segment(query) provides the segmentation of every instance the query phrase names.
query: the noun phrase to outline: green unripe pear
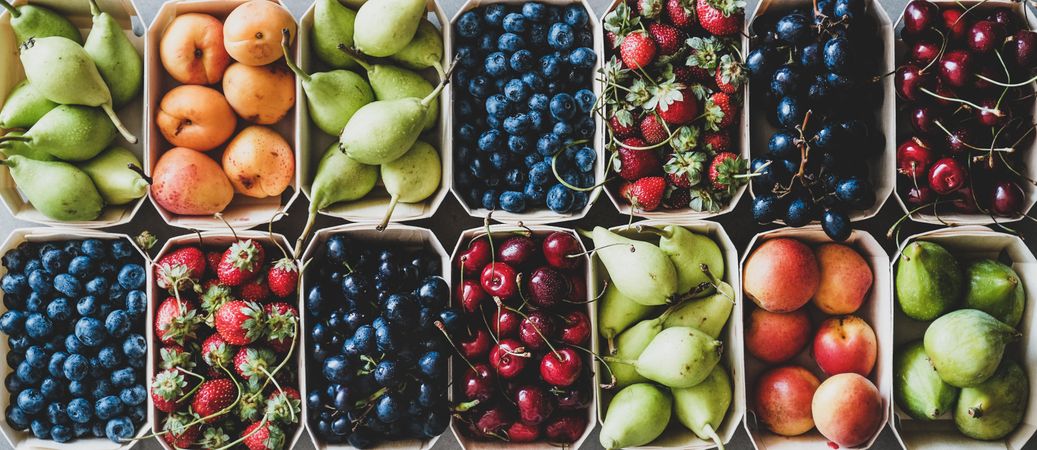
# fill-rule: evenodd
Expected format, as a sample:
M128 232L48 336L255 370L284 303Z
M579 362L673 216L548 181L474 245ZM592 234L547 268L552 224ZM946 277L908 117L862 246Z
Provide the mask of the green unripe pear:
M367 55L377 57L388 57L402 50L415 36L420 21L426 14L426 0L369 0L359 8L355 22L354 33L354 42L357 49Z
M444 45L441 31L424 17L419 24L414 38L402 49L390 57L394 61L408 68L418 70L434 67L441 77L444 76L442 61L444 53Z
M1011 267L989 259L984 259L970 263L965 270L964 297L964 307L984 311L1012 327L1016 327L1022 318L1026 302L1026 294L1022 283L1018 275Z
M413 147L401 157L380 166L380 171L382 182L391 198L385 217L377 228L380 232L386 227L398 202L409 203L416 203L424 200L436 192L440 186L441 176L441 163L439 155L434 147L422 141L416 141Z
M60 105L49 112L21 137L8 137L0 138L0 142L11 140L21 140L34 152L44 151L60 159L67 161L84 161L92 158L109 146L116 136L116 129L100 109L91 107L72 105Z
M940 378L952 386L961 387L972 387L986 381L997 369L1008 344L1018 339L1020 335L1015 329L984 312L973 309L962 309L944 315L932 322L927 329L924 336L924 348Z
M626 387L617 394L609 404L599 437L600 444L607 449L614 449L640 446L650 443L661 435L670 421L673 400L670 394L660 387L645 382Z
M317 0L314 5L313 26L311 30L312 49L318 58L329 66L335 69L344 69L353 68L358 66L351 56L340 51L339 46L353 47L354 43L353 37L354 31L354 25L357 13L337 0Z
M649 306L667 304L677 298L677 276L676 271L670 259L659 247L648 242L627 238L602 227L595 227L591 235L595 246L595 252L604 265L613 283L625 296L639 303Z
M11 175L18 187L35 209L51 219L63 221L88 221L96 219L101 213L105 203L89 176L83 171L68 163L57 161L38 161L18 156L12 156L0 162L9 167Z
M48 8L31 4L27 4L15 7L7 0L0 0L0 6L8 11L11 16L10 22L18 44L22 44L32 38L40 38L54 36L60 36L79 44L83 42L80 32L68 19Z
M339 142L341 150L354 159L365 164L378 165L390 162L400 157L412 146L421 133L431 102L435 100L442 91L446 81L445 77L435 90L422 99L414 97L375 101L362 106L351 118L342 131Z
M57 159L54 156L47 152L30 145L26 142L21 140L15 139L24 136L24 132L14 131L10 131L3 138L12 138L6 141L0 142L0 151L7 157L17 155L36 160L43 161L52 161Z
M1017 429L1024 417L1029 397L1029 384L1025 371L1014 361L1005 361L994 375L982 383L974 387L962 389L955 409L954 422L959 431L970 438L989 441L1002 439Z
M95 0L90 0L90 4L93 26L83 46L84 50L90 56L109 89L114 107L118 108L128 103L140 93L143 85L143 59L112 15L100 10Z
M719 363L702 382L695 386L688 388L673 389L675 415L680 423L695 434L699 439L712 440L719 449L723 450L724 446L722 441L716 432L724 419L731 403L733 395L731 379L726 369Z
M78 167L89 175L105 202L110 205L124 205L141 198L147 194L150 184L141 174L142 170L140 161L132 151L121 147L112 147Z
M14 86L0 110L0 128L28 128L33 125L48 112L56 107L57 103L52 102L43 96L30 85L26 79Z
M894 398L898 406L915 419L933 421L952 409L959 393L959 389L944 382L939 376L925 352L922 341L918 340L904 345L895 352L893 364L894 376Z
M377 167L360 163L339 151L337 144L332 144L326 151L318 164L313 181L310 188L310 206L308 214L308 218L303 231L296 243L295 254L300 254L304 242L315 221L318 211L340 202L357 200L367 195L376 185L379 173Z
M369 84L359 75L349 70L337 70L308 74L296 65L287 46L291 36L286 28L283 32L282 48L287 65L300 79L305 95L310 118L317 127L329 135L338 136L349 121L360 108L374 100L374 95Z
M623 362L637 359L662 329L663 320L656 319L644 319L618 335L615 344L615 351L612 356L615 360L605 359L609 364L609 371L615 379L615 388L622 388L633 384L647 382L647 378L641 375L634 366Z
M691 292L693 297L698 297L714 292L711 283L711 278L707 272L700 268L704 264L708 267L708 272L718 279L723 279L725 268L723 255L718 245L708 236L697 234L681 226L675 225L667 225L659 232L660 238L659 247L671 260L677 272L678 281L677 286L677 292L682 295Z
M704 298L689 300L674 306L672 312L664 323L664 328L677 327L689 327L694 328L714 338L718 338L722 332L731 314L734 305L735 297L734 289L724 281L716 281L717 288L716 292Z
M956 259L944 248L938 244L925 241L916 241L905 247L898 261L895 282L897 301L901 309L907 316L917 320L928 321L936 318L957 306L961 299L962 289L962 275Z
M704 380L719 362L723 349L723 343L700 331L689 327L674 327L664 329L656 335L636 360L622 359L611 357L603 357L607 361L633 365L639 374L648 379L672 388L683 388L695 386Z
M366 70L370 86L377 100L391 100L415 97L420 98L426 97L436 88L420 74L410 70L386 64L371 64L357 55L354 60ZM429 103L422 129L428 130L434 126L439 116L439 98L433 100Z
M113 109L111 94L92 59L79 44L63 37L47 37L31 40L21 47L20 57L27 79L40 94L53 102L64 105L77 105L101 107L126 140L136 144L137 138L125 128Z
M615 340L618 335L628 329L633 324L646 318L655 311L656 307L643 305L632 300L625 296L616 288L615 284L609 283L602 297L597 303L597 313L599 333L607 340L610 354L615 352Z

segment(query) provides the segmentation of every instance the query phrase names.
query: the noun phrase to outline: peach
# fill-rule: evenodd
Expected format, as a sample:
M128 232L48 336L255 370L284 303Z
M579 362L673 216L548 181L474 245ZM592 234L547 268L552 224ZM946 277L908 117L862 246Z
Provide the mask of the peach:
M820 433L833 443L845 448L856 447L867 442L878 432L883 419L883 400L877 388L866 378L853 372L833 376L824 381L814 394L812 402L813 419Z
M183 84L217 84L222 78L225 70L230 62L230 56L225 49L223 32L224 24L210 14L188 13L176 17L165 30L159 45L159 56L165 70L171 77Z
M267 127L261 126L251 126L244 129L227 145L222 157L222 166L236 192L255 198L263 198L280 195L292 182L295 172L295 163L294 154L291 147L279 133Z
M295 82L293 73L283 64L270 64L263 66L251 66L235 62L226 71L223 81L223 92L227 100L239 117L254 123L264 125L275 124L285 117L295 102Z
M185 147L200 151L208 151L222 144L233 135L237 122L237 118L229 103L221 93L209 87L190 85L183 85L170 90L161 101L157 113L156 122L160 131L168 142L174 146Z
M818 329L813 342L813 355L820 369L828 376L843 373L856 373L866 377L872 370L876 361L877 351L877 342L875 333L869 324L861 318L855 316L832 317L824 321Z
M773 312L786 312L793 311L801 307L811 299L817 290L820 278L818 263L812 250L805 244L797 240L788 238L775 238L763 242L750 254L745 263L743 277L743 287L745 294L763 309Z
M189 215L210 215L224 210L233 198L233 188L220 166L207 155L187 148L178 147L169 150L161 155L152 172L153 181L151 187L151 195L156 204L163 209L176 214Z
M251 0L236 7L227 17L224 24L224 45L231 56L237 61L247 65L258 66L269 64L283 57L282 44L282 30L287 28L292 40L296 34L296 26L293 16L286 8L275 2L268 0Z
M820 383L817 377L805 368L798 366L785 366L773 369L760 376L753 392L752 404L758 419L766 428L777 434L785 436L795 436L805 433L815 427L811 411L811 403L815 396L815 391Z
M830 243L818 246L814 251L820 270L820 281L818 289L813 298L813 303L823 312L831 315L850 314L859 309L872 285L873 279L873 273L868 263L855 249L841 244Z
M786 361L796 356L804 347L810 338L811 334L811 323L806 308L787 313L770 312L760 308L755 308L750 315L745 336L745 345L750 354L763 361L773 364Z

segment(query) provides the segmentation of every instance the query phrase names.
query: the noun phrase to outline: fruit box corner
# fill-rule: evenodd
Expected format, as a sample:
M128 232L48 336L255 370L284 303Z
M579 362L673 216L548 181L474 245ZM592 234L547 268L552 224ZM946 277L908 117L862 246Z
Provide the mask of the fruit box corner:
M450 281L449 260L448 253L431 230L407 225L392 223L383 231L376 231L375 224L365 223L355 223L326 228L317 230L303 253L301 260L304 264L323 254L320 248L329 237L339 234L344 234L365 243L382 242L400 244L409 244L431 249L439 256L443 271L442 276L449 286ZM385 441L373 448L381 450L431 450L443 435L422 442L416 439L397 441ZM307 315L304 310L306 290L310 277L307 270L301 275L300 301L300 314L302 318L303 330L300 347L305 353L307 336L306 329ZM306 425L314 448L321 450L358 450L348 444L328 444L320 441L315 430L311 430L309 421ZM304 398L308 390L308 381L303 371L302 382L302 391ZM452 377L452 362L448 367L448 377Z
M988 10L1001 7L1007 7L1017 12L1017 18L1021 18L1032 29L1037 29L1037 17L1032 9L1027 13L1025 3L1009 0L965 0L960 2L953 0L928 0L938 5L952 4L968 7L974 6L979 10ZM949 224L960 225L985 225L995 223L990 215L982 214L942 213L938 215L915 212L909 216L913 221L942 226ZM1019 186L1024 190L1024 200L1022 213L1014 217L998 218L998 222L1013 222L1022 220L1024 216L1037 202L1037 185L1020 180ZM1026 155L1023 175L1032 180L1037 174L1037 141L1033 141L1024 151ZM909 124L897 121L896 145L901 137L906 139L912 133ZM895 39L895 51L898 61L903 59L906 49L902 39ZM909 214L914 207L908 206L895 188L893 194L905 214ZM902 11L894 27L894 33L898 36L903 24L903 13ZM1033 101L1031 112L1031 116L1037 116L1037 101ZM896 184L908 181L894 174ZM905 133L901 135L901 128Z
M188 13L210 14L223 22L231 11L248 0L170 0L162 4L147 30L145 58L145 84L144 89L148 99L145 119L146 125L147 143L144 151L147 174L151 174L161 155L172 147L164 138L154 119L160 102L167 92L180 84L166 73L159 56L159 46L166 29L177 16ZM300 99L297 94L295 107L279 123L268 126L280 134L292 146L296 166L293 179L288 189L279 196L256 199L235 193L232 201L222 212L223 218L237 229L242 230L251 228L281 219L279 212L288 210L300 194L301 178L300 166L302 155L296 117L298 113ZM149 191L148 197L158 213L168 225L180 228L204 230L219 230L226 226L222 221L212 216L189 216L176 214L166 210L157 203ZM205 152L219 163L225 143L215 149ZM239 117L234 136L250 123ZM297 36L293 57L299 59L299 45ZM222 83L207 86L222 92ZM284 2L280 0L267 0L284 7ZM298 79L295 87L298 94Z
M716 212L698 211L688 208L660 211L645 211L635 210L626 199L619 197L616 183L610 183L602 188L621 215L632 215L651 220L668 220L672 218L700 220L709 219L732 212L748 189L749 182L740 187L726 204ZM744 100L742 104L737 137L737 154L748 161L751 160L749 143L750 133L748 100L749 96L748 82L741 87L741 93ZM612 0L605 13L598 21L599 26L603 27L604 21L609 13L626 0ZM607 157L606 135L604 131L599 139L602 143L602 150L598 155L603 159ZM744 55L749 45L746 35L742 34L739 51ZM606 54L603 43L599 57L604 58ZM602 90L603 85L600 81L595 89ZM603 29L599 33L604 33Z
M952 419L946 415L932 422L913 420L906 414L902 414L895 402L890 402L890 424L898 441L908 450L934 450L950 448L975 448L981 445L989 445L995 448L1010 450L1023 450L1037 431L1037 389L1033 388L1033 380L1037 380L1037 367L1033 363L1037 358L1037 324L1035 318L1034 293L1037 293L1037 260L1031 247L1021 237L993 231L983 226L966 226L941 229L909 236L899 247L890 265L890 275L895 274L898 259L906 246L911 242L922 240L937 243L947 248L953 255L968 258L990 258L1007 257L1023 284L1028 297L1022 320L1018 327L1023 339L1007 347L1006 354L1013 354L1020 363L1031 383L1026 412L1019 427L1002 440L987 442L970 439L959 433L956 429ZM888 337L897 346L912 340L921 338L926 328L925 324L908 318L894 305L890 312L893 324ZM888 291L892 302L895 297L895 287L891 284ZM892 378L892 364L887 367Z
M610 230L632 238L638 237L657 242L658 238L650 235L638 233L636 227L640 225L651 226L678 225L694 232L708 236L718 244L724 257L725 268L723 280L731 285L735 292L735 303L723 332L724 352L721 363L726 366L731 377L733 392L731 404L723 421L716 431L724 444L729 444L738 430L744 414L746 393L743 372L742 341L741 312L742 308L741 289L741 273L738 269L738 250L721 224L711 221L682 218L669 220L656 219L639 221L632 224L612 227ZM660 437L646 445L634 448L649 450L670 449L704 450L717 447L713 442L700 439L671 417L671 423ZM608 372L601 369L598 361L595 373L597 412L598 424L603 423L613 392L605 393L600 386L608 380L601 377ZM608 281L608 273L597 256L592 256L591 261L588 292L600 292L604 283ZM593 331L592 350L599 354L607 345L597 332L598 319L596 309L591 316Z
M292 248L288 240L281 234L247 230L236 232L236 236L229 232L209 231L182 235L170 238L163 244L153 260L158 261L167 253L178 247L186 245L199 245L200 239L203 247L211 246L229 246L239 238L252 239L265 244L267 260L281 258L277 246L290 252ZM154 315L157 303L168 295L164 289L158 287L153 265L149 265L147 272L147 295L148 299L147 320L147 331L148 359L146 372L149 391L155 375L160 356L158 351L160 346L155 338L154 323ZM286 441L285 449L292 449L306 430L308 412L305 406L304 381L306 372L301 335L294 348L296 362L294 367L298 380L295 386L304 398L299 424ZM163 429L162 419L168 415L155 408L153 398L148 395L148 422L152 430L159 431ZM165 450L176 450L164 439L160 437L154 439ZM296 306L302 318L303 298L300 294L296 300ZM299 332L304 329L300 320Z
M850 237L842 243L855 249L868 263L873 275L873 283L864 304L854 314L865 320L872 328L876 336L877 352L875 365L868 378L879 390L883 403L881 424L868 441L856 448L867 449L871 447L886 426L889 416L888 405L892 403L892 358L894 346L891 338L893 325L889 315L892 310L891 281L888 255L879 242L868 232L861 230L854 230ZM814 428L802 435L791 437L784 437L770 432L756 421L747 395L744 425L756 449L791 450L808 449L831 450L829 441ZM818 224L799 228L782 228L757 234L750 242L739 266L739 274L743 271L747 259L762 242L775 238L794 238L812 246L832 242ZM776 365L768 365L747 354L745 358L744 384L751 389L759 375L765 370ZM823 382L826 378L818 368L811 355L809 342L797 357L788 362L808 369ZM810 308L811 323L815 325L828 316L818 311L809 303L803 308ZM744 333L744 323L756 306L751 302L743 308L740 319ZM739 287L740 298L747 299Z
M0 432L6 442L15 450L129 450L141 441L137 440L122 444L113 442L106 438L77 439L64 444L37 438L30 431L18 431L11 427L5 416L0 418ZM145 255L128 235L89 230L55 227L57 228L20 228L12 230L0 247L0 256L24 242L45 242L72 239L90 239L113 240L124 239L130 242L144 265ZM0 390L0 408L5 410L12 403L5 385ZM134 436L140 438L150 431L150 420L141 425ZM8 339L0 339L0 353L7 355L9 351ZM6 377L14 371L4 362L0 367L0 375ZM144 320L146 333L150 333L150 320ZM7 311L7 307L0 303L0 315ZM0 266L0 276L7 274L7 269Z
M542 440L529 443L515 443L499 441L486 441L473 439L464 434L457 419L451 421L451 430L463 450L533 450L545 448L546 442ZM506 224L495 224L489 226L489 232L493 235L525 230L532 232L534 236L544 236L557 231L575 234L582 250L586 251L586 247L573 229L547 225L538 225L518 226ZM473 238L486 233L487 229L483 226L462 231L445 267L450 267L449 273L452 279L463 280L459 266L450 262L457 260ZM564 448L578 449L582 447L596 427L595 416L598 402L597 389L592 389L593 394L591 403L587 408L588 423L580 438ZM590 283L590 264L587 260L586 271L586 290L589 294L594 292ZM588 305L588 314L591 318L591 334L592 338L597 335L596 323L593 318L594 314ZM455 285L451 283L451 293L455 292ZM598 375L596 370L593 379L595 383ZM457 359L450 364L452 369Z
M494 220L503 223L548 224L577 220L586 216L601 194L601 187L596 187L589 191L587 204L581 210L565 213L557 213L542 206L536 209L521 213L512 213L501 210L491 211L478 205L470 205L464 193L459 191L455 185L453 175L449 180L450 190L469 216L480 218L491 216ZM586 10L590 18L588 25L592 34L594 50L598 60L592 70L595 75L602 68L603 46L601 22L587 0L544 0L540 2L552 5L566 5L578 3ZM484 6L494 4L521 5L527 0L466 0L450 21L446 32L447 40L447 53L451 55L455 53L454 42L454 25L465 12ZM595 114L595 135L593 147L597 156L594 171L596 184L605 179L603 155L604 149L604 122ZM447 103L447 139L452 154L454 137L453 116L453 97ZM591 82L596 98L600 98L602 92L600 82Z
M434 194L422 202L414 203L397 203L391 221L398 222L425 219L433 216L449 193L453 169L451 145L449 138L449 103L452 87L448 82L440 96L438 124L431 133L434 138L434 146L439 151L441 166L441 182ZM324 133L310 121L308 106L301 83L297 83L296 121L297 125L298 145L303 152L298 166L301 179L301 189L308 199L313 198L310 191L319 161L324 153L338 138ZM383 218L391 198L379 179L374 190L362 199L337 203L319 211L321 214L353 222L379 222ZM300 18L298 40L297 62L301 68L309 73L328 69L310 49L311 35L314 24L314 4ZM444 39L444 55L441 63L444 68L449 68L453 55L445 50L450 48L449 35L444 28L449 26L447 15L436 0L427 0L427 16L435 26L439 27ZM434 85L440 79L433 69L427 69L421 72Z
M18 219L43 225L52 226L96 229L122 225L130 222L137 213L144 201L144 197L124 205L105 207L96 220L70 222L54 220L45 216L34 208L19 191L7 167L3 165L0 169L0 200L11 214ZM10 14L5 11L0 14L0 100L1 106L14 86L25 78L18 55L18 47L10 23ZM131 144L121 136L117 136L114 144L131 150L147 169L149 157L144 150L144 144L147 140L147 128L142 125L146 121L145 110L147 92L144 88L135 100L117 110L118 117L138 138L137 144ZM132 0L97 0L100 9L112 15L118 22L143 59L147 59L143 20ZM57 0L14 0L12 4L19 5L30 4L48 7L68 18L86 36L92 25L89 3ZM145 68L144 79L149 79Z
M869 209L849 212L849 218L853 221L865 220L877 215L894 190L896 181L895 165L896 161L896 98L892 76L884 76L882 80L883 102L880 108L874 112L874 120L881 125L881 132L884 137L884 144L880 156L869 161L869 177L873 185L875 196L875 202ZM894 40L893 25L880 0L867 0L867 17L873 20L879 31L883 49L883 66L876 75L891 73L894 68ZM755 156L764 154L771 134L776 130L768 121L766 112L761 109L760 105L752 105L751 96L747 91L745 104L751 110L748 116L753 123L763 125L753 127L749 132L751 154ZM811 0L764 0L758 3L747 24L766 13L779 13L795 7L810 5ZM743 35L746 51L750 50L748 36ZM753 199L756 195L750 182L749 191ZM775 222L784 224L783 220Z

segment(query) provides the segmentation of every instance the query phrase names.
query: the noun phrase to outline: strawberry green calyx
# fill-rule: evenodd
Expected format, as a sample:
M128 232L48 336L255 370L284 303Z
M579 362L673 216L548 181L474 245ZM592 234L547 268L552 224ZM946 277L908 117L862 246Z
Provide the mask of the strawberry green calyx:
M662 13L664 6L664 2L661 0L637 0L638 8L642 17L651 18L657 18Z
M191 428L196 426L196 417L191 413L182 411L180 412L174 412L168 416L162 428L174 436L181 436L188 432Z
M171 346L160 349L160 360L159 367L162 369L168 369L183 368L191 371L195 366L191 353L178 346Z
M261 250L256 242L250 239L239 241L231 245L229 251L230 255L228 261L235 267L242 270L249 271L255 270L256 263L259 259Z
M201 306L205 313L204 320L207 325L211 327L214 325L214 317L216 312L222 306L233 299L232 291L230 287L218 284L213 284L201 295Z
M748 165L745 159L735 156L733 157L724 157L713 169L716 174L712 176L714 188L726 196L732 195L737 188L746 182L746 178L736 176L746 173L748 169Z
M234 359L234 363L235 369L240 376L250 382L254 382L259 380L268 378L269 369L277 364L277 356L271 349L263 347L246 347L239 350Z
M686 61L686 65L700 68L711 71L716 69L721 59L721 54L724 49L724 43L715 37L693 37L686 40L686 44L692 49Z
M271 340L290 340L295 336L297 328L297 317L293 310L280 308L268 308L267 323L268 338Z
M692 125L687 125L679 128L675 131L670 143L675 152L688 152L693 150L699 145L700 135L700 127Z
M689 186L698 185L701 181L707 158L704 153L694 152L674 152L663 168L666 173L672 175L686 177Z
M723 83L731 85L738 89L746 80L746 71L742 63L734 56L730 54L726 54L721 57L717 68L718 72L719 80Z
M158 265L157 270L157 283L160 288L166 289L171 292L178 291L185 291L195 283L191 278L191 273L190 268L182 264L173 264L163 263Z
M732 15L742 13L746 5L746 0L706 0L707 3L713 8L721 12L725 17L729 17Z
M142 249L146 252L150 251L157 243L157 238L153 234L146 230L143 230L139 235L134 238L134 242Z
M301 410L301 400L288 394L287 392L276 392L266 401L266 416L269 421L288 424L294 424L299 422L299 417Z
M231 437L226 433L222 427L217 426L215 427L209 427L204 430L203 435L199 443L199 447L207 449L214 449L222 447L231 442Z
M636 29L640 29L640 18L625 2L620 4L605 17L603 28L607 31L616 35L617 37L614 44L618 48L624 37L630 32Z
M725 111L710 98L705 101L704 108L704 112L705 128L710 131L717 131L721 129L721 125L725 118Z
M170 341L182 346L186 342L195 338L198 325L202 322L202 318L197 315L197 310L193 308L183 308L179 315L172 316L169 321L160 331L164 341Z
M274 263L274 268L291 272L298 272L298 266L295 260L286 257L278 260Z
M214 368L229 368L233 361L235 352L235 348L221 339L215 339L209 338L203 345L202 357L204 362Z
M242 396L241 400L236 408L238 417L242 422L250 422L258 420L262 417L263 412L263 407L265 403L261 387L258 383L253 383L249 382L245 388L247 391Z
M715 197L704 187L696 187L698 188L693 188L689 191L690 197L689 207L695 211L706 212L718 212L721 206Z
M166 370L158 373L152 383L152 392L167 401L177 401L182 395L188 383L181 372L177 370Z

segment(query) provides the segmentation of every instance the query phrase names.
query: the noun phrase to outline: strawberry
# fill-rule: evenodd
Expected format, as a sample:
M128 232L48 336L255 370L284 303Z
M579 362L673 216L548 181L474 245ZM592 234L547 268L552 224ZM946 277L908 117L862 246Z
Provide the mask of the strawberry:
M155 408L166 413L171 413L176 410L179 402L185 396L187 385L187 381L183 372L177 369L166 369L156 374L151 385L151 395Z
M734 176L745 172L747 166L745 160L730 152L724 152L716 155L713 159L709 167L709 178L715 190L730 193L741 184L744 183L744 179L736 178Z
M257 277L241 285L238 294L241 300L260 303L266 301L270 296L270 290L266 284L266 280L261 277Z
M664 6L662 0L637 0L636 5L639 15L643 18L648 18L653 19L659 16L663 11Z
M667 162L663 167L668 179L672 185L681 188L688 188L701 182L702 171L707 158L703 153L691 151L692 152L673 152L670 156Z
M646 114L639 124L642 137L646 143L652 145L660 143L664 141L668 138L668 134L660 119L654 114Z
M606 40L609 48L615 48L619 39L619 35L617 33L610 31L606 31Z
M262 418L266 400L260 384L246 383L244 391L240 400L235 410L239 420L246 423L258 420Z
M673 188L668 190L663 203L667 208L678 209L688 208L691 199L689 189Z
M299 279L299 269L297 263L291 259L286 257L278 260L268 272L267 277L267 281L271 292L278 297L284 298L294 293L297 287Z
M266 415L269 420L289 424L293 424L298 422L301 411L301 397L298 391L289 387L285 387L283 391L275 391L267 398L266 405Z
M735 108L737 106L732 104L732 99L730 95L724 92L715 92L706 100L706 128L712 131L716 131L725 129L733 125L736 119Z
M159 306L155 314L155 325L156 335L163 344L177 344L182 346L187 340L195 337L196 329L203 319L197 315L197 310L193 301L186 299L178 299L174 297L167 297Z
M199 248L191 246L177 248L155 262L155 276L157 285L161 288L171 290L178 290L182 291L196 283L204 274L206 264L204 255Z
M160 358L159 367L162 369L168 369L183 368L189 370L193 369L195 365L191 353L186 351L182 346L175 344L170 344L160 348Z
M264 247L258 242L250 239L236 241L224 253L217 269L218 276L221 282L229 286L238 286L253 278L263 266L265 255Z
M290 351L297 332L298 318L298 312L294 306L284 302L275 302L265 305L264 310L267 316L267 343L277 352L284 355Z
M245 445L250 450L281 450L285 444L285 435L278 427L268 422L260 421L253 423L246 428L242 434L242 438Z
M229 434L220 426L212 426L206 428L203 432L201 439L197 444L204 450L214 450L222 448L230 444L232 440Z
M656 110L659 115L667 124L674 125L682 125L690 122L698 116L699 112L699 107L694 93L689 89L683 89L678 93L681 95L671 95L669 103L660 102Z
M677 52L681 48L684 39L682 33L674 27L658 22L653 22L648 25L647 29L652 39L655 43L660 54L665 55L671 55Z
M198 389L193 398L191 406L193 412L203 419L204 423L212 423L220 419L220 412L231 405L235 400L238 394L238 389L235 382L228 378L217 378L219 379L208 380L203 382Z
M710 75L709 71L696 66L675 66L673 69L674 76L676 82L686 85L701 83L709 79Z
M199 424L195 422L195 416L187 412L176 412L167 417L163 425L163 430L167 432L163 434L163 439L175 449L185 449L193 447L201 434L201 429Z
M215 328L227 343L235 345L248 345L263 336L266 324L263 309L256 303L236 300L226 303L217 310L215 318Z
M214 368L222 368L230 369L237 350L235 346L227 343L218 333L214 333L205 340L201 346L201 353L202 359L205 363Z
M231 288L222 284L216 283L206 288L201 296L201 307L204 313L203 320L210 327L214 326L214 317L217 310L224 304L234 299L232 293Z
M257 382L268 377L268 373L278 364L277 355L270 349L266 347L250 347L241 347L234 357L233 364L235 372L241 377L251 382Z
M727 36L737 33L741 30L744 19L744 12L745 0L697 0L696 5L696 10L700 25L708 32L716 36Z
M730 151L731 143L730 133L723 131L718 132L706 132L703 137L703 142L705 149L711 153L721 153Z
M621 146L616 153L617 161L616 168L621 178L629 181L633 181L643 177L658 174L661 165L653 150L632 150ZM637 138L631 138L624 141L624 144L637 147L643 147L644 142Z
M723 92L729 94L735 94L746 80L747 75L744 66L732 54L727 54L722 56L716 70L715 81L719 89Z
M688 4L688 0L667 0L665 7L668 20L673 26L686 31L692 31L698 24L694 7Z
M210 251L205 254L207 265L208 272L213 275L217 275L219 264L222 258L222 253L217 251Z
M631 69L639 69L648 66L654 59L657 52L657 48L655 43L644 31L634 31L625 37L620 45L620 56L625 66Z
M626 123L622 120L621 120L619 115L613 115L609 121L609 126L616 138L621 139L625 139L634 135L637 131L637 123L635 120L631 120L629 115L627 115Z
M634 182L625 184L621 187L619 192L622 197L627 198L634 207L642 211L654 211L660 204L666 183L663 177L645 177Z

